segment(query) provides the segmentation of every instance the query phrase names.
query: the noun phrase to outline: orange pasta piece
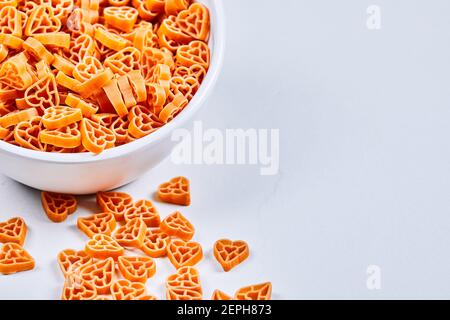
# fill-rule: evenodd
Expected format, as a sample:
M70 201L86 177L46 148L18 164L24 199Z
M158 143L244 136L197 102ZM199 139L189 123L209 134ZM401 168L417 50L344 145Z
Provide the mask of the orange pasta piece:
M3 140L10 134L10 130L6 129L2 127L0 127L0 139Z
M203 41L207 41L209 36L210 24L209 12L207 8L203 5L199 3L192 3L189 8L178 13L175 20L177 25L182 32L190 36L194 39Z
M129 207L133 205L133 200L131 196L125 193L121 192L98 192L96 198L97 203L101 210L107 212L113 212L117 221L124 221L124 213Z
M0 222L0 243L6 243L10 242L19 244L20 245L24 244L27 232L27 227L24 220L19 217L14 217L4 222Z
M112 71L120 75L124 75L133 70L140 70L140 52L135 48L131 47L127 47L108 57L104 61L104 66L111 68Z
M185 108L188 103L188 101L185 96L181 93L179 93L173 98L172 102L168 103L161 111L159 115L159 119L164 123L165 123L169 122Z
M140 138L150 134L154 132L163 125L162 124L157 117L153 114L147 109L141 106L137 105L130 110L128 131L131 136L135 138Z
M22 47L31 54L37 59L39 60L40 59L44 60L47 64L51 64L52 63L54 58L52 54L43 46L41 42L32 37L28 37L26 41L23 43Z
M0 34L9 34L13 36L20 37L22 36L22 16L19 10L16 9L15 6L1 6L0 15Z
M107 235L103 234L95 234L87 243L85 249L86 253L91 257L98 259L106 259L111 256L115 261L120 256L124 255L124 248L119 245L114 239Z
M167 255L169 259L176 269L181 267L188 266L193 266L200 262L203 257L202 247L199 243L191 241L186 242L182 240L171 240L167 248Z
M120 117L117 114L113 113L97 113L99 114L94 114L90 119L104 126L109 128L116 119Z
M77 123L70 124L71 125L57 129L52 130L46 129L42 130L39 135L39 140L43 143L62 148L67 148L71 149L79 147L81 143L82 136Z
M177 15L179 12L188 8L189 2L188 0L166 0L165 3L165 11L166 15Z
M164 11L165 7L165 0L146 0L145 3L146 7L150 10L156 12L161 13Z
M78 88L80 95L84 97L84 98L88 98L92 96L99 88L103 88L113 77L114 75L110 69L106 67L106 69L100 72L93 76L88 80L80 84Z
M215 290L213 293L211 300L232 300L232 297L228 295L220 290Z
M117 113L120 117L126 116L128 114L128 110L123 100L122 95L119 89L117 79L113 79L107 83L103 88L104 91L111 103Z
M127 109L132 107L136 105L138 103L137 102L134 96L133 90L130 84L128 77L124 75L125 76L120 76L117 80L117 84L123 98L124 103Z
M96 234L102 234L111 235L116 226L116 221L112 212L104 212L104 213L100 213L92 215L87 217L79 218L77 221L77 225L80 230L85 233L88 237L92 237Z
M171 237L159 229L147 229L144 240L142 244L141 249L145 254L153 258L158 258L163 257L167 255L167 247Z
M56 32L60 31L62 25L61 20L55 17L53 11L52 6L44 4L34 7L36 8L32 9L28 17L26 26L24 32L26 36L31 36L35 34Z
M0 274L11 274L15 273L29 270L34 269L35 264L34 260L31 256L20 244L14 243L7 243L0 249Z
M117 119L111 124L110 128L114 133L116 137L116 145L119 145L133 141L134 139L129 133L128 129L129 125L129 122L127 118L123 118L117 117Z
M195 229L191 222L184 217L181 213L177 211L168 216L162 221L160 226L161 230L170 236L177 237L183 240L188 241L192 239L195 233Z
M235 296L235 300L270 300L271 298L272 288L272 284L269 282L265 283L264 283L241 288L236 292Z
M189 266L178 268L177 273L176 273L168 277L166 283L166 298L169 300L201 300L203 294L198 271L194 268Z
M91 283L82 279L81 279L79 275L69 275L65 280L61 300L93 300L97 298L97 294L95 286Z
M40 79L44 78L49 74L51 73L51 70L49 66L44 60L41 60L35 64L36 74L38 79Z
M79 81L84 82L89 80L100 72L104 70L102 63L96 58L92 56L86 56L80 62L76 64L74 69L73 72L73 77Z
M122 279L114 282L111 287L111 292L114 300L143 300L147 298L146 288L144 284L139 282L132 282L126 279Z
M162 184L158 188L158 195L161 200L165 202L187 206L190 205L191 200L190 197L190 189L189 180L184 177L175 177L169 181Z
M86 101L81 98L75 94L69 93L65 99L65 103L70 107L79 109L84 117L91 117L95 114L97 113L98 109L99 108L93 105L93 104Z
M246 242L240 240L236 241L232 241L227 239L222 239L217 241L214 245L214 255L217 260L220 264L225 272L229 271L248 258L249 254L249 250L248 246Z
M37 34L33 35L33 38L39 41L41 44L56 47L60 47L65 49L69 49L70 45L70 35L66 33L62 32L53 32L51 33L45 33Z
M138 16L138 12L135 8L126 6L119 7L109 7L105 8L103 12L106 23L122 31L126 32L130 32L133 28L137 20Z
M75 212L77 208L77 202L74 196L65 194L43 191L41 193L41 200L43 208L48 217L51 221L59 223L64 221L67 217L69 215Z
M110 257L104 260L100 260L84 266L80 269L79 274L80 278L89 283L95 288L98 294L108 294L113 281L114 270L115 268L114 258Z
M99 0L80 0L82 16L82 21L91 24L97 22L99 17L99 12L100 4Z
M157 48L148 47L143 50L141 54L141 61L140 59L141 70L146 82L154 82L153 79L156 66L159 64L168 65L169 69L173 67L174 63L172 55Z
M9 113L1 117L0 118L0 126L4 128L8 128L12 126L14 126L23 121L26 121L36 116L38 116L38 113L36 109L32 108L24 110L16 111L14 111Z
M74 1L72 0L52 0L52 4L54 15L56 18L60 19L62 23L66 22L67 19L70 13L73 11L74 7Z
M17 144L25 148L40 151L44 150L43 146L39 140L39 136L41 129L42 124L41 123L41 117L37 116L30 119L30 120L19 122L14 128L14 138Z
M19 90L24 90L30 86L33 82L33 76L29 73L28 68L27 58L23 52L11 57L2 64L0 68L0 81L7 86Z
M193 41L186 45L180 46L176 54L176 62L183 66L190 67L193 65L198 64L205 68L206 70L209 68L210 60L210 50L207 44L201 41Z
M137 102L141 102L146 101L147 97L147 93L145 84L145 80L140 71L138 70L131 70L127 75L130 84L133 90Z
M95 41L89 34L82 34L77 37L71 40L70 48L66 55L66 56L72 63L76 64L81 61L82 61L84 57L90 56L94 56L96 52Z
M149 107L150 111L158 117L165 104L167 99L166 92L163 87L159 84L153 83L147 83L148 100L147 100Z
M118 258L118 267L120 271L124 278L132 282L137 282L144 283L155 274L156 270L156 265L152 258L148 257L128 256L122 256Z
M98 26L95 30L95 39L108 48L109 48L115 51L119 51L123 49L128 45L128 41L120 36L111 32L110 32L105 28L98 28Z
M57 87L55 78L52 73L48 73L46 76L40 79L35 83L26 89L24 99L28 107L35 108L42 114L46 108L59 106L60 101Z
M160 35L164 35L169 39L182 44L187 44L194 39L192 36L186 33L181 29L176 20L176 16L169 16L168 18L164 19L160 26L158 30L158 34Z
M170 100L173 100L175 96L180 92L186 99L191 100L195 94L198 90L200 85L197 79L193 77L183 77L175 76L170 79L170 92L169 94Z
M158 17L159 13L155 11L153 11L146 7L145 0L132 0L132 2L133 6L137 9L139 17L144 20L149 21L151 21Z
M82 120L82 114L80 109L73 108L64 106L55 106L57 107L52 107L45 109L45 112L42 118L42 122L45 127L49 130L62 128Z
M4 61L8 55L9 51L7 47L5 45L1 44L0 45L0 62Z
M89 151L93 153L97 154L103 151L104 149L113 147L115 142L115 136L113 131L87 118L83 118L81 122L81 127L80 127L82 142L83 146Z
M9 34L0 34L0 42L7 47L12 48L10 49L18 50L22 48L24 41L19 37Z
M55 80L57 84L70 90L75 92L79 92L80 91L80 87L82 83L75 79L67 75L64 72L60 71L56 74Z
M201 83L206 75L206 71L204 67L198 64L195 64L189 67L190 68L183 66L177 66L173 74L174 77L180 77L185 78L192 77L196 79L200 83Z
M126 222L125 225L118 228L114 235L114 238L121 246L128 247L140 248L144 240L146 231L146 225L143 220L139 218L135 218Z
M147 227L158 227L160 224L160 217L152 202L149 200L139 200L127 209L124 214L124 218L126 222L130 221L134 219L138 218L143 220Z
M58 70L62 72L68 76L72 76L75 65L71 62L62 56L57 54L54 54L54 59L52 63L52 66L56 68Z
M86 252L82 250L80 251L76 251L71 249L67 249L62 251L58 254L57 259L59 266L64 275L67 276L78 270L82 267L92 263L92 257L88 256Z

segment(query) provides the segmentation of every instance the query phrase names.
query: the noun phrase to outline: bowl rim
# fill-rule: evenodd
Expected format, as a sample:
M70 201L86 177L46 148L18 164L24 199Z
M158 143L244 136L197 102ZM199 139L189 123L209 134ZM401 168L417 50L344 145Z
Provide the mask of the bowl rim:
M45 152L28 149L5 142L0 139L0 152L19 157L46 162L65 164L90 163L113 159L120 158L144 148L148 148L161 142L165 137L184 124L189 121L202 106L217 81L223 62L225 38L225 18L222 0L209 0L213 5L209 8L211 19L211 34L210 45L212 45L210 66L206 75L199 89L189 103L189 108L187 108L171 121L153 133L149 135L124 145L105 150L101 153L97 155L90 153L70 153L66 154Z

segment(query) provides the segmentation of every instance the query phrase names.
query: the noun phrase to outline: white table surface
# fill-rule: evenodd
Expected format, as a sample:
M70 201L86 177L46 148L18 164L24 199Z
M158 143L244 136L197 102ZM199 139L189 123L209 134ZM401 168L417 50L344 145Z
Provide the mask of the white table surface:
M280 171L276 176L260 176L258 166L176 165L168 159L151 172L122 189L138 199L150 197L159 183L175 175L186 175L191 179L193 205L180 210L195 224L198 231L195 239L203 244L206 256L199 266L206 298L217 288L232 294L239 286L271 280L275 298L449 298L450 188L449 158L450 76L450 1L436 0L431 2L404 0L342 0L280 0L226 0L227 40L224 68L216 89L198 118L206 128L280 129ZM77 218L94 210L94 198L82 198L78 212L61 224L50 223L42 211L38 192L1 176L0 181L0 221L18 215L24 217L30 228L25 247L35 257L37 264L35 271L0 277L0 299L59 299L63 280L56 263L56 254L64 248L83 248L86 238L75 226ZM221 272L211 253L213 241L222 237L248 240L252 257L230 273ZM149 291L162 299L164 280L174 270L166 260L157 260L158 274L148 282ZM366 8L374 3L382 9L382 30L371 31L366 28ZM368 290L366 268L375 264L381 269L381 290ZM163 217L177 207L155 203Z

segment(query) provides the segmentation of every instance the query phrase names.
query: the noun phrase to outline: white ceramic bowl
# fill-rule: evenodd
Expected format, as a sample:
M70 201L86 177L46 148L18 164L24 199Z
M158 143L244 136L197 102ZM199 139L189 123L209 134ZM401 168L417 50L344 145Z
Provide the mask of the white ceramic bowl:
M171 132L176 128L189 126L195 114L205 102L206 98L213 88L221 68L224 48L224 11L222 5L222 0L198 0L209 8L211 19L211 35L210 39L211 57L211 63L207 74L198 91L185 110L173 120L152 134L128 144L107 150L99 155L95 155L87 153L77 154L63 154L39 152L19 147L0 141L0 171L7 176L26 185L41 190L74 194L87 194L114 189L130 182L152 168L169 155L175 144L171 139Z

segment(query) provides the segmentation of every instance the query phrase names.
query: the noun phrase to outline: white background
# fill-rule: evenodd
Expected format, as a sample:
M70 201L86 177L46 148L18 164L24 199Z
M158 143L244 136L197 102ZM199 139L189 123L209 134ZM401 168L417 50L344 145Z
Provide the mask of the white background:
M195 239L203 244L206 257L199 266L206 299L216 287L231 294L240 286L272 280L275 298L449 298L450 186L449 160L450 74L450 2L443 0L430 1L300 0L226 0L227 40L224 68L215 91L199 117L206 128L280 128L280 170L277 176L260 176L258 166L177 166L168 159L153 171L122 189L138 199L151 197L158 184L175 175L187 175L192 181L192 206L180 209L198 229ZM39 193L3 177L0 181L0 220L19 215L25 218L30 228L25 247L35 257L37 264L35 271L0 277L0 298L59 299L63 281L56 262L56 254L64 248L83 248L86 237L75 228L76 218L96 210L93 198L81 198L79 211L62 224L52 224L41 211ZM221 272L211 254L212 242L222 237L248 240L252 257L230 273ZM148 282L149 291L163 299L164 278L174 270L166 260L158 260L158 274ZM382 30L371 31L366 28L366 8L374 3L382 9ZM381 267L381 290L371 291L366 288L366 268L374 264ZM176 207L154 202L163 217Z

